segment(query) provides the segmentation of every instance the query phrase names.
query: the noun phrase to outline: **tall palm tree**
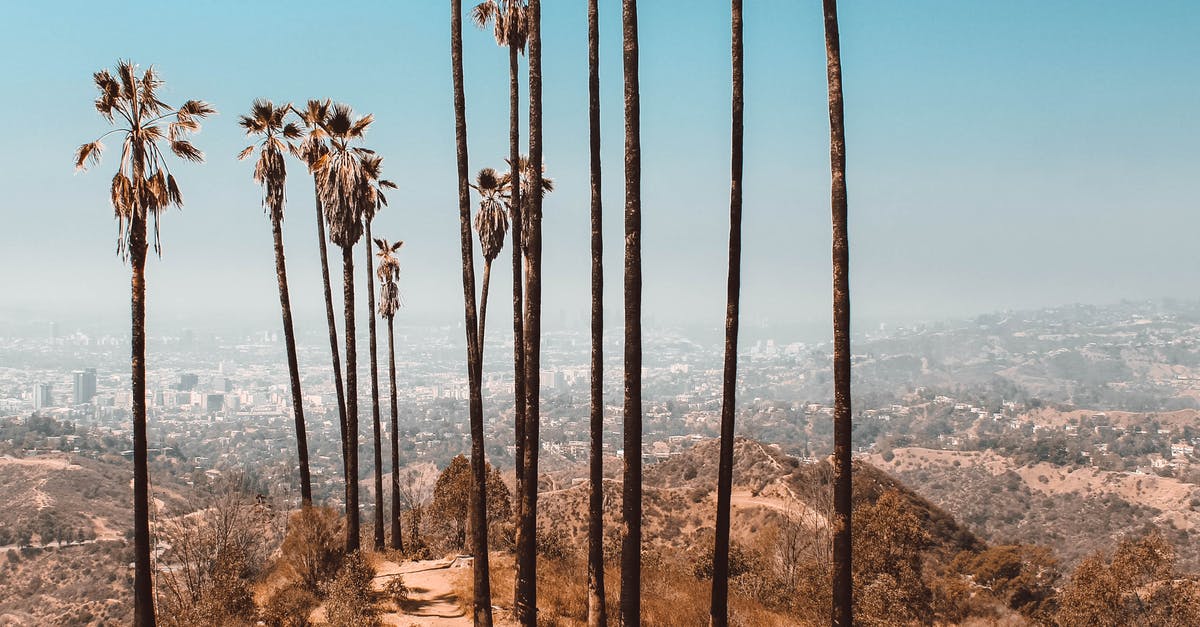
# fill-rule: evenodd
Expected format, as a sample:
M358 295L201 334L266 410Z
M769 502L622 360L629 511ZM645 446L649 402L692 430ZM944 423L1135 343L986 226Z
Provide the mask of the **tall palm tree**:
M601 187L599 64L599 36L597 0L588 0L589 126L591 200L590 208L591 226L591 362L590 403L589 510L588 536L588 627L604 627L607 623L604 583L603 543L603 245Z
M321 123L328 138L330 152L317 174L320 182L321 201L324 209L330 240L342 249L346 364L346 404L347 416L343 446L346 459L346 550L350 553L359 549L358 417L357 365L353 262L353 247L363 235L364 187L362 159L372 153L351 143L362 139L373 118L370 114L358 118L347 104L332 105L328 118Z
M393 245L382 239L374 239L379 251L376 254L380 261L377 273L380 283L379 314L387 320L391 421L391 516L390 520L391 548L402 552L403 546L400 516L401 505L399 471L398 430L398 415L394 339L394 317L400 305L399 293L397 284L400 267L394 253L403 246L403 241L396 241Z
M118 169L111 182L110 198L118 223L117 252L131 263L131 382L134 452L134 487L133 504L135 569L134 582L134 624L139 627L150 627L156 624L150 558L148 445L147 440L145 370L145 265L147 255L149 222L153 221L155 253L161 254L158 219L161 213L170 206L183 207L182 195L165 159L164 142L177 157L194 162L203 162L203 153L183 137L200 129L200 120L216 111L203 101L188 100L176 109L159 100L156 92L163 82L151 66L139 77L132 61L122 60L117 63L115 77L106 70L95 73L93 79L99 93L94 103L96 110L115 128L77 149L74 160L77 171L98 163L103 149L102 139L112 133L122 138L122 152Z
M737 355L739 320L743 149L743 71L742 0L731 0L732 93L730 229L729 234L725 349L723 369L721 429L713 570L713 579L710 612L710 621L713 627L725 627L728 623L729 543L737 369Z
M848 626L852 624L852 588L851 521L852 499L850 306L849 281L848 209L847 197L844 118L839 35L836 0L823 0L827 61L828 101L830 124L833 294L835 408L834 413L834 458L833 625Z
M319 252L323 283L327 322L342 447L343 473L348 476L347 462L350 453L345 449L348 438L345 395L332 294L327 253L324 213L321 200L320 179L316 174L326 163L329 155L328 136L322 128L329 116L331 101L309 100L303 112L292 108L301 118L309 133L294 153L307 164L310 172L314 175L314 189Z
M291 142L301 138L304 133L298 124L285 120L292 107L289 103L276 108L270 100L254 100L249 115L241 116L239 122L248 135L262 137L257 146L260 150L253 177L264 188L263 205L271 220L273 234L275 262L288 364L297 441L302 507L312 506L312 495L305 423L283 244L282 227L285 199L286 168L284 160L284 149L296 150ZM252 154L257 145L251 144L237 156L244 160Z
M528 185L514 181L514 187L525 187L530 191L520 200L526 204L521 213L525 222L523 226L526 267L525 281L526 287L524 347L526 365L524 447L521 474L524 480L519 509L519 524L516 535L517 555L515 606L518 619L525 625L537 625L536 556L538 466L540 415L541 263L542 245L541 234L542 198L552 185L544 186L542 178L542 102L540 0L529 0L527 11L529 50L529 168L518 168L521 177L527 176Z
M376 326L375 317L374 272L371 251L371 225L376 212L388 204L382 190L396 188L395 183L381 178L382 158L374 154L366 154L361 160L363 191L364 196L362 201L365 236L364 240L367 269L367 280L369 312L370 369L373 428L374 480L375 496L374 529L374 549L381 552L385 547L382 466L381 426L378 387Z
M481 351L484 342L491 267L494 260L502 250L509 225L503 193L502 179L493 168L484 168L478 172L475 184L471 186L478 191L481 197L479 207L474 220L474 226L480 242L481 251L484 257L484 269L480 302L478 335Z
M514 352L515 473L517 493L521 493L524 478L522 467L524 448L526 370L524 353L523 304L523 287L521 273L522 247L521 190L518 173L520 147L519 140L519 101L518 54L524 54L528 33L526 0L484 0L472 9L472 20L481 29L492 23L496 45L508 48L510 79L509 106L510 180L516 180L509 192L511 199L513 248L512 253ZM515 514L519 521L521 502L517 498Z
M457 167L465 325L468 365L470 427L472 444L471 459L472 486L470 516L472 530L473 574L473 609L474 625L490 627L492 622L486 515L487 508L486 473L484 454L481 379L481 345L478 334L470 211L470 196L462 55L462 15L461 0L450 0L451 20L451 48Z
M624 293L624 462L622 516L626 532L622 544L620 611L622 625L640 625L642 470L641 448L642 438L641 377L642 361L641 328L641 210L640 111L638 62L637 0L622 0L625 138L625 228Z

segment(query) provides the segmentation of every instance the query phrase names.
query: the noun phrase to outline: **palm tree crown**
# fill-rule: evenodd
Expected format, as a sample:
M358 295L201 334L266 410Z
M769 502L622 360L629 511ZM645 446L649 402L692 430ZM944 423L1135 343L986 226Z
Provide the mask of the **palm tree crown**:
M325 118L314 120L324 132L329 146L329 154L323 156L314 164L321 189L321 198L329 228L329 238L336 244L343 247L353 246L362 237L364 212L368 203L362 202L371 196L372 185L364 179L363 159L373 155L373 151L352 145L353 141L361 140L373 119L372 115L357 117L347 104L333 104Z
M259 159L256 164L253 176L255 181L264 186L263 204L273 220L282 220L285 195L286 169L284 161L284 149L296 154L298 148L290 142L303 138L304 133L299 124L284 120L292 108L290 103L277 107L269 100L256 99L252 105L250 114L241 116L238 123L246 130L246 134L261 136ZM252 154L257 145L251 144L238 155L238 159L245 159Z
M400 267L395 254L403 245L404 241L398 241L390 244L387 240L375 237L374 241L378 249L376 256L380 261L376 273L381 282L378 310L380 315L386 318L392 318L400 307L400 302L397 282L399 277Z
M540 221L541 215L535 216L535 205L532 194L526 193L532 186L535 172L528 155L522 155L518 161L519 182L522 223L522 231L523 247L528 245L527 239L532 231L532 224L535 218ZM500 177L500 187L506 202L511 209L512 172L507 172ZM545 169L544 162L541 166L541 196L543 200L547 194L554 191L554 180L544 176ZM506 164L512 165L511 160L506 158ZM539 202L536 208L540 208Z
M492 168L484 168L479 171L476 182L472 187L480 193L481 197L479 209L473 222L479 237L482 252L487 262L492 262L501 252L510 223L505 209L504 187L501 182L509 178L507 174L502 177Z
M524 55L528 32L528 23L527 2L523 0L485 0L473 8L471 12L471 18L478 28L486 28L490 22L494 28L494 35L497 45L515 47L520 53Z
M118 252L124 257L129 254L132 221L154 219L154 250L160 252L158 220L160 213L170 205L182 208L183 200L179 188L167 164L160 143L165 141L176 156L189 161L203 162L204 154L183 137L200 129L200 120L217 111L208 104L198 100L188 100L176 109L158 99L156 92L164 83L150 66L139 79L136 67L130 60L118 61L116 78L105 69L92 75L99 94L95 102L95 109L110 122L119 126L93 141L80 146L75 153L75 166L78 171L98 163L104 147L102 140L109 134L121 134L123 138L120 165L112 180L110 198L119 223Z

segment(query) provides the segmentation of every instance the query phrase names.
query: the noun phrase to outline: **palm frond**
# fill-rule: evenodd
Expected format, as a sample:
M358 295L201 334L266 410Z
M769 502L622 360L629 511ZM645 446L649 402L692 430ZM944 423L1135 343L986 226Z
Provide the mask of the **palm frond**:
M177 156L184 159L195 162L203 162L204 158L203 152L193 146L189 141L183 140L170 141L171 151Z
M255 146L251 144L241 151L237 156L237 160L243 160L249 156L253 153Z
M86 169L87 165L98 165L104 145L98 140L92 142L81 145L77 150L75 154L75 170L78 171Z

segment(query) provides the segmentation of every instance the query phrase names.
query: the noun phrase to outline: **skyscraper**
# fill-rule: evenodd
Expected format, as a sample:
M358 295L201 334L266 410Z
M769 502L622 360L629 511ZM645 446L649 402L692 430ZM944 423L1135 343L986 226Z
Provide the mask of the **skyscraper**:
M34 386L33 401L35 410L39 410L44 408L53 406L52 387L50 383L39 383Z
M74 371L73 398L73 405L79 405L89 403L96 394L97 379L96 370L91 368L80 371Z

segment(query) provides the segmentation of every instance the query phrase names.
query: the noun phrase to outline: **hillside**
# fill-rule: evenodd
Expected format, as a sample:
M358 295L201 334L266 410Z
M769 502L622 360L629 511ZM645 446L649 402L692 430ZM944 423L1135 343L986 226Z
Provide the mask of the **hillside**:
M117 456L100 460L64 454L51 454L24 458L0 457L0 489L5 504L0 513L0 624L115 624L128 619L130 600L130 578L126 567L132 560L132 551L125 539L125 532L132 527L130 480L132 472L129 462ZM187 512L188 502L180 485L169 483L154 486L155 503L162 512Z
M824 527L831 507L830 466L824 461L805 463L782 452L778 447L739 437L735 442L731 533L734 540L750 546L761 541L760 531L778 528L783 520L797 521L808 527ZM681 454L645 468L643 486L643 535L649 548L680 550L711 545L715 522L716 483L719 440L706 440ZM924 528L931 535L933 552L947 558L961 550L982 549L983 543L950 515L870 463L855 462L855 503L872 503L886 490L897 490L910 508L919 513ZM539 533L558 535L573 546L586 546L587 483L578 479L574 486L541 493L539 497ZM620 526L621 480L605 478L605 526L607 543L615 542ZM577 478L582 479L585 468L576 468Z
M877 453L869 458L870 463L898 477L989 540L998 543L1029 543L1050 546L1070 566L1089 553L1110 547L1123 536L1141 531L1148 525L1157 525L1175 544L1181 568L1194 571L1200 566L1200 548L1190 538L1200 526L1200 488L1173 478L1132 472L1115 472L1086 467L1065 467L1044 462L1022 465L994 452L952 451L911 447L894 449L887 460Z

